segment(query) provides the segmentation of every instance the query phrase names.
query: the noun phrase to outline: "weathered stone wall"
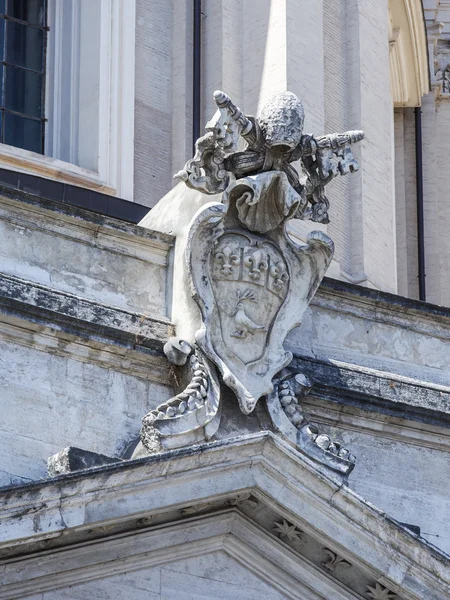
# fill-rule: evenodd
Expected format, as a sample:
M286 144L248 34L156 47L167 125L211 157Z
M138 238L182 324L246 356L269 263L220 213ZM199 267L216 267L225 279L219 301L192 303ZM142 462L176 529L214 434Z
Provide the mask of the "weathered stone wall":
M448 153L450 134L450 93L438 99L436 103L436 149L437 171L436 183L438 202L438 216L435 228L430 231L429 235L434 237L435 244L438 246L439 262L440 296L439 303L450 307L450 241L447 233L450 225L450 200L449 196L450 180L447 157ZM447 55L450 62L450 46L447 50Z
M46 458L70 444L117 457L138 434L142 415L172 395L162 344L173 333L167 315L171 285L170 257L171 237L16 192L3 191L1 222L6 243L2 247L4 273L0 278L0 335L4 409L1 428L1 485L45 478ZM447 310L327 279L304 317L303 325L292 333L287 343L297 357L298 366L316 382L306 407L319 423L323 423L357 455L357 464L349 485L395 518L420 527L439 547L448 548L444 533L439 534L449 492L445 478L440 477L449 450L450 384L447 366L450 360L449 315ZM248 418L250 432L255 421L242 415L237 422L244 427ZM420 512L426 499L430 509L425 518ZM431 481L424 486L419 481L425 471ZM108 289L123 290L112 297Z
M450 359L449 310L394 296L381 294L375 291L359 291L358 287L326 279L304 316L302 325L289 335L288 344L295 354L326 362L337 361L353 366L359 365L365 368L384 373L387 377L406 377L421 383L425 386L450 386L450 375L446 367Z
M121 457L128 444L138 437L142 416L170 395L162 359L159 363L130 349L119 354L112 345L93 343L71 335L61 336L51 331L51 327L35 329L27 326L26 320L2 318L0 350L2 358L0 368L2 418L0 426L0 486L38 480L47 477L47 458L70 445L107 455Z
M152 206L171 188L172 174L172 115L173 77L172 48L173 36L172 32L173 4L170 0L162 2L155 0L136 0L135 104L134 201L147 206Z
M171 395L162 345L173 330L167 316L167 286L169 254L173 241L170 236L148 232L144 229L65 205L58 205L31 195L3 190L0 200L0 229L2 237L0 287L0 369L2 418L0 425L0 486L46 477L46 459L68 445L78 445L88 450L119 456L130 442L138 436L142 415Z
M35 196L9 194L5 191L0 197L1 272L53 288L60 291L121 308L166 317L167 300L166 281L167 275L168 253L172 243L171 237L148 232L140 228L112 219L72 208L67 205L58 205L41 201Z
M450 481L438 475L447 471L450 458L450 436L447 428L425 426L421 423L413 423L391 417L377 415L369 416L359 411L348 409L341 417L338 410L333 416L328 410L325 419L329 423L325 428L328 432L339 437L357 456L357 464L349 479L349 486L364 498L400 522L420 527L421 536L428 541L450 554L450 526L445 516L450 512Z
M396 109L394 115L395 137L395 171L396 215L398 293L403 296L417 299L419 295L418 286L418 251L417 218L416 172L415 141L415 122L414 109L410 108Z
M319 291L301 325L290 337L290 347L299 358L297 366L315 382L311 395L306 402L306 411L331 434L336 437L357 456L356 466L349 479L350 487L394 518L419 527L426 540L449 552L450 531L445 516L450 509L449 501L450 491L449 483L441 474L449 460L450 444L449 423L450 378L446 367L450 360L450 311L397 297L366 291L359 298L352 292L350 301L348 285L328 280Z

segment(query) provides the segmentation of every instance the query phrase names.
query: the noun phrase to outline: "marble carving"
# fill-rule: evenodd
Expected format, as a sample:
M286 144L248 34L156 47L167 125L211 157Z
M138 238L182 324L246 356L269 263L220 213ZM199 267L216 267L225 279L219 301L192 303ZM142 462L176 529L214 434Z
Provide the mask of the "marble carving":
M197 306L186 311L188 337L169 340L164 350L170 361L181 368L179 393L143 418L141 441L148 452L178 447L212 437L219 427L221 402L217 368L224 384L233 390L241 411L248 416L260 399L265 398L274 427L282 436L313 459L340 473L347 474L354 466L354 456L320 431L302 414L301 399L312 386L305 376L288 369L293 355L283 347L288 332L301 323L302 316L324 276L333 256L334 244L322 231L311 231L305 245L297 245L286 233L286 223L291 219L308 219L322 223L329 223L329 204L324 187L333 178L359 169L350 146L364 138L361 131L319 136L303 134L304 110L301 102L291 91L278 94L267 103L258 118L245 115L224 92L216 91L214 97L218 110L206 126L206 133L197 141L195 155L176 176L192 189L207 195L216 195L216 200L200 207L194 215L183 238L177 238L177 243L183 244L183 267L177 272L174 290Z
M435 70L434 74L437 82L441 84L442 88L442 94L450 94L450 66L445 60L444 64L441 59L441 61L435 61Z

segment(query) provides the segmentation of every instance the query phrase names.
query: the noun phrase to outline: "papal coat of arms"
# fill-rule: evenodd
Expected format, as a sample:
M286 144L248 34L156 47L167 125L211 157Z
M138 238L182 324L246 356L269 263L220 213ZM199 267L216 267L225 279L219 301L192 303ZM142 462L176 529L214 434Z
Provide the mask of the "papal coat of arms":
M192 339L171 338L165 346L166 355L175 365L186 365L180 393L144 416L141 439L148 451L181 446L213 437L220 423L220 380L232 389L242 412L250 414L260 399L264 397L275 428L288 440L311 457L342 473L349 473L354 461L349 452L305 420L299 401L311 386L305 376L288 368L293 356L283 347L287 334L301 323L302 316L324 276L333 256L333 241L321 231L312 231L305 245L296 244L285 231L289 219L308 219L327 224L329 204L324 187L334 176L358 170L350 145L363 139L363 132L357 131L315 137L303 133L304 113L302 102L291 92L279 93L264 107L259 118L244 115L225 93L217 91L214 95L218 110L206 126L206 134L197 141L195 155L176 176L189 187L207 195L221 194L221 200L201 206L190 223L183 244L183 293L200 308L201 318ZM238 150L239 140L245 141L244 149Z

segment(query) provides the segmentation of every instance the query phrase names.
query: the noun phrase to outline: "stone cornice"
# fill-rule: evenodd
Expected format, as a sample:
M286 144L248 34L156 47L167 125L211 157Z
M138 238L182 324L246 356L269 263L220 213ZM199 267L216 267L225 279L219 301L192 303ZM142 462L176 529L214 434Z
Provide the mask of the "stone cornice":
M0 198L5 201L11 200L26 206L38 208L56 213L55 218L59 215L75 218L81 225L80 220L95 226L100 226L115 232L119 235L137 237L144 242L152 243L156 246L166 249L174 245L174 238L167 234L148 230L137 225L86 209L78 207L72 204L52 200L45 197L14 188L10 188L0 183Z
M441 306L398 295L369 288L338 280L325 277L319 289L318 294L322 296L326 294L335 296L337 298L348 299L357 304L361 303L379 309L380 308L393 315L404 314L427 319L431 322L432 320L441 321L447 325L450 325L450 307ZM312 303L316 302L315 298Z
M58 353L73 352L76 359L83 360L84 352L76 349L81 343L90 346L89 359L95 361L97 347L99 356L117 356L116 367L123 371L119 357L130 351L134 352L132 361L128 355L126 370L145 377L148 369L148 360L156 360L159 366L152 371L154 376L165 371L166 360L162 352L162 346L175 331L168 320L149 317L145 315L102 304L14 277L0 274L0 296L1 330L8 338L20 344L32 345ZM325 361L297 354L295 361L296 367L307 374L314 383L313 394L318 398L370 411L380 411L384 414L444 427L450 427L450 387L348 362L336 360ZM317 306L339 309L340 314L353 314L368 320L373 319L399 327L430 332L441 337L450 337L450 309L432 305L326 278L313 304ZM37 335L24 336L24 327L41 332ZM51 340L55 337L68 343L56 346ZM108 348L108 354L102 354L101 348ZM167 378L158 376L157 380L167 382Z
M97 538L135 529L137 523L147 523L147 531L151 533L152 527L176 522L182 514L206 514L228 498L245 498L248 492L272 511L303 532L311 540L333 548L369 577L387 587L404 600L444 600L450 581L448 557L415 536L362 499L348 488L326 475L316 466L269 432L225 441L211 443L93 470L30 485L3 489L0 494L1 538L0 546L3 558L0 569L10 588L4 587L0 598L14 598L19 589L38 591L48 589L50 572L44 573L47 564L52 571L58 545L70 549L70 544L76 542L80 548ZM46 562L27 554L46 547ZM7 556L22 555L15 559L15 569L11 569ZM83 577L91 577L88 568Z
M293 366L306 374L313 383L312 396L334 403L351 406L356 408L446 428L450 427L450 386L435 385L405 377L335 360L327 362L305 357L295 357Z
M170 321L162 318L152 318L146 315L110 306L71 294L59 291L15 277L0 274L0 311L9 314L52 327L58 327L82 337L100 337L113 343L120 343L136 347L151 348L160 351L162 346L173 331Z
M0 333L3 338L13 343L99 365L167 384L167 373L166 360L162 351L163 344L173 333L173 327L169 321L106 305L14 277L0 274Z

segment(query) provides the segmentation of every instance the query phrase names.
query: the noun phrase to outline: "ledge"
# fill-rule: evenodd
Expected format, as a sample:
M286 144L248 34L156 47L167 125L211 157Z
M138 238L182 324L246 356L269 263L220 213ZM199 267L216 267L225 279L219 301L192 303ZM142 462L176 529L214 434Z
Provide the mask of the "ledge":
M447 319L450 326L450 307L441 306L413 299L390 293L377 290L338 280L325 277L319 289L319 293L333 292L337 295L360 299L363 302L369 302L374 305L390 310L402 312L412 312L418 315L431 317L432 318Z
M40 204L46 201L53 201L53 210L58 210L58 205L86 209L94 214L102 215L135 224L140 222L150 209L139 204L89 189L41 177L0 168L0 193L5 194L7 189L16 199L31 202L31 197L40 199Z
M351 406L361 409L447 428L450 427L450 387L422 382L398 375L347 363L331 360L327 362L296 355L292 365L305 374L313 381L311 396L337 404Z
M0 274L0 313L16 317L54 329L62 330L69 334L104 342L154 351L162 356L162 346L173 333L173 327L168 320L151 318L141 314L102 304L14 277Z
M170 235L135 226L147 214L150 208L118 198L78 187L27 174L15 172L0 168L0 195L10 199L66 214L95 224L109 227L144 238L159 240L171 246L175 239ZM450 319L450 307L444 307L364 287L355 284L325 277L318 292L332 291L350 297L359 298L393 310L413 311L419 314Z
M131 222L128 222L115 214L105 214L100 211L96 212L86 206L80 206L75 204L50 200L42 196L19 190L6 187L0 181L0 197L9 200L60 214L66 216L82 220L93 225L108 228L120 233L137 237L143 240L155 241L171 247L174 243L174 237L170 235L141 227Z

